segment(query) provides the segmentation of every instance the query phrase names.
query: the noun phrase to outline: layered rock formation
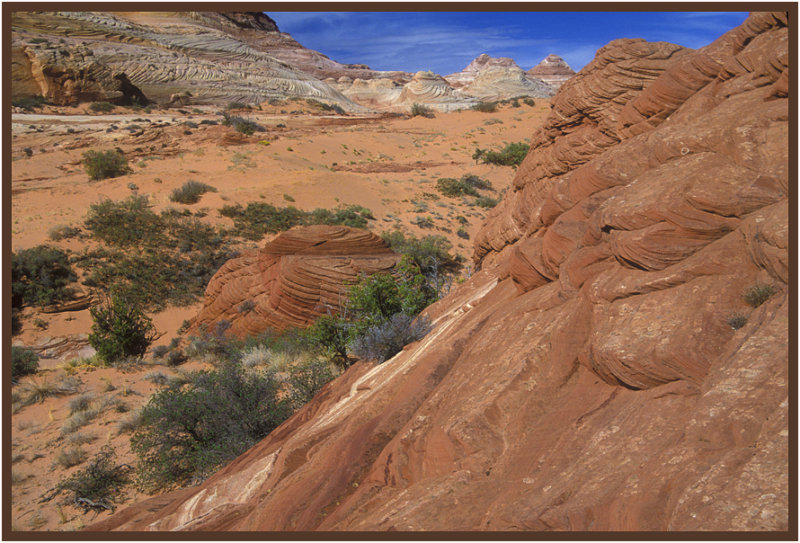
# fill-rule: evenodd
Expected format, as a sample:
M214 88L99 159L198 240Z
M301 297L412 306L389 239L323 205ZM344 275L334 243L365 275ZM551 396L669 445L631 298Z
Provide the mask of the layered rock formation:
M446 81L459 90L462 94L485 101L500 100L520 96L529 96L537 98L549 97L554 94L553 88L546 84L539 78L526 74L516 63L513 59L505 57L493 58L486 54L482 54L461 71L445 76Z
M12 92L15 96L31 91L31 81L36 83L41 93L81 95L68 89L53 91L49 89L63 81L60 77L41 78L51 68L49 63L37 71L34 63L49 56L57 67L63 60L64 50L85 49L89 55L70 55L70 69L79 74L65 79L92 89L93 64L105 66L115 74L122 73L150 99L166 103L172 95L189 91L195 103L227 103L231 101L259 103L271 98L304 97L336 103L347 110L358 111L363 109L311 75L282 61L272 53L289 50L312 60L323 56L317 53L296 53L302 48L287 35L280 33L273 21L261 13L154 12L150 13L121 12L117 13L85 12L14 12L12 16L12 44L15 57L21 60L23 55L30 59L32 75L25 75L25 62L16 63L16 71L22 84L17 88L16 79Z
M561 87L564 83L575 75L574 70L568 65L564 59L559 56L554 54L550 54L538 64L526 72L527 75L542 80L556 90Z
M483 269L427 312L435 325L429 335L382 365L356 364L271 435L201 485L139 503L90 528L100 530L754 530L789 532L789 303L788 18L786 13L754 13L739 27L699 51L637 40L615 40L557 94L549 122L533 139L532 151L518 170L513 189L491 215L476 243L475 259ZM769 285L773 293L757 307L746 304L743 293L758 284Z
M307 326L321 315L338 312L346 296L347 289L356 282L361 275L391 270L401 257L391 251L380 237L367 231L348 227L319 225L296 228L280 234L261 249L248 252L224 264L211 280L206 290L204 307L191 325L189 333L198 333L202 330L214 331L215 324L225 319L232 324L228 333L241 337L258 334L269 328L276 330Z

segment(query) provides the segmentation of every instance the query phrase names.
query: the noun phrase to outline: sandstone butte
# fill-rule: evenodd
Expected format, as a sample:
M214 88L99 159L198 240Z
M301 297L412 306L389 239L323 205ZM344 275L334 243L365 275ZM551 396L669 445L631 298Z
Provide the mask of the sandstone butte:
M204 307L191 325L188 333L196 333L202 329L211 331L218 322L225 319L232 324L228 333L240 337L258 334L269 328L277 330L307 326L322 315L338 312L345 298L348 287L356 283L360 276L390 271L401 257L390 250L381 237L368 231L348 227L316 225L296 228L280 234L259 250L253 250L227 262L211 279L206 290ZM246 302L252 302L252 307L242 306Z
M514 185L484 226L473 256L483 269L426 312L436 324L430 334L380 366L358 362L267 438L200 485L156 497L122 510L90 530L789 530L788 282L788 16L784 13L753 13L743 24L700 50L630 39L612 41L554 97L552 116L533 138L532 149L518 171ZM745 304L742 293L756 282L773 286L774 294L757 308ZM747 323L735 331L727 320L738 313Z
M568 65L564 59L559 56L554 54L550 54L538 64L526 72L527 75L541 80L550 85L552 88L557 89L576 74L574 70Z

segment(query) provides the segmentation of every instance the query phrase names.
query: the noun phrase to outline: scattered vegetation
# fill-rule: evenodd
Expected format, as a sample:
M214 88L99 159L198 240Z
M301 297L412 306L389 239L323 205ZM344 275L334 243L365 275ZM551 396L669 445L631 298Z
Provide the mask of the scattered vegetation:
M124 486L128 484L130 480L129 474L131 469L127 464L116 464L114 448L105 445L100 451L85 467L57 484L55 488L45 493L40 501L46 502L63 493L68 493L63 503L82 508L86 513L90 510L97 512L104 510L114 510L113 504L121 499Z
M521 142L515 142L507 145L500 151L494 151L477 148L472 157L476 162L480 160L487 164L492 164L516 167L523 161L528 152L530 147L527 143Z
M479 196L481 197L476 198L475 203L478 207L485 208L490 208L494 207L499 203L497 199L492 198L484 196Z
M61 241L61 240L74 238L79 236L81 232L81 228L67 225L60 225L54 227L50 229L49 234L49 238L53 241Z
M431 108L424 105L417 103L413 103L410 112L411 117L418 116L422 116L428 118L433 118L435 115Z
M43 306L71 299L75 292L69 285L78 278L75 274L70 264L68 255L61 249L45 245L40 245L29 249L24 249L12 254L11 276L12 280L12 307L19 308L25 305Z
M155 330L150 319L133 303L117 295L113 296L102 305L90 308L93 321L92 332L89 336L89 342L96 350L99 357L111 364L131 357L140 358L144 355L149 345L155 337Z
M31 111L36 108L40 107L45 104L47 104L47 100L43 96L39 95L33 95L31 96L27 96L17 97L12 99L12 106L21 108L27 111Z
M253 121L239 116L231 115L227 113L223 113L224 120L222 122L223 125L230 126L235 130L246 135L251 135L257 132L264 132L265 128Z
M116 106L108 102L102 101L100 102L94 102L89 105L89 110L96 112L110 112L114 110Z
M776 292L773 286L766 284L754 284L746 290L743 296L746 303L752 307L757 308L769 299Z
M78 446L74 446L69 448L63 449L55 456L53 465L65 469L73 467L82 463L87 459L88 455L85 450L84 450Z
M737 330L745 326L747 322L747 316L740 314L734 314L729 317L728 322L732 329Z
M277 233L299 225L321 224L342 225L363 228L368 225L368 221L375 218L369 209L356 205L345 205L332 210L318 208L311 212L305 212L292 206L278 208L270 204L262 202L250 202L245 209L240 205L227 205L219 210L220 215L234 219L234 234L253 240L260 240L266 233Z
M126 174L131 171L126 157L119 150L97 151L91 150L84 153L83 158L83 163L87 173L92 180L100 180L118 177Z
M472 110L483 112L492 113L497 111L497 102L480 102L471 107Z
M272 371L248 370L238 362L228 362L213 370L197 372L189 376L189 382L170 384L153 395L142 411L140 425L131 438L131 446L139 460L137 471L140 485L148 489L164 489L204 479L221 465L239 455L268 434L291 414L300 402L304 402L329 378L329 374L318 375L321 366L307 366L303 372L284 382Z
M170 200L177 203L188 204L193 204L199 202L201 196L207 192L217 192L216 188L205 183L189 180L180 187L173 190L170 196Z
M91 206L83 225L94 239L104 242L107 246L86 251L76 258L76 263L87 271L84 284L89 287L97 288L109 295L111 284L118 293L145 309L160 309L169 304L186 305L193 303L203 292L210 278L224 262L235 255L231 240L226 238L223 232L201 222L191 215L168 209L157 214L150 209L146 196L133 195L122 201L107 200Z

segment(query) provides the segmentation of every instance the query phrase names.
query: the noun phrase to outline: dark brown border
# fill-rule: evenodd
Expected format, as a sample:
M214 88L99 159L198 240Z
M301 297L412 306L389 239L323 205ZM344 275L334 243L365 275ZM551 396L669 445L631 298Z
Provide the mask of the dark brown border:
M423 532L195 532L191 533L139 532L30 532L11 530L11 388L10 363L3 364L3 407L2 422L4 431L2 449L2 540L40 541L63 540L69 541L210 540L274 540L297 541L307 540L360 541L391 540L485 540L521 541L536 540L559 541L660 541L664 540L733 541L790 541L798 539L797 423L798 391L798 272L797 268L798 232L798 163L797 36L798 4L793 2L656 2L603 2L545 3L499 2L489 4L474 2L437 3L419 2L283 2L263 3L241 2L198 2L186 3L164 2L129 2L119 3L97 2L3 2L3 68L2 104L3 112L2 212L3 268L3 360L10 360L11 344L11 272L10 267L11 245L11 127L11 14L16 11L93 10L107 11L111 6L114 10L171 11L206 10L279 12L284 11L432 11L439 12L462 11L560 11L568 12L737 11L786 11L789 15L790 96L789 101L789 211L790 215L789 250L790 273L789 304L790 309L789 354L789 530L785 532Z

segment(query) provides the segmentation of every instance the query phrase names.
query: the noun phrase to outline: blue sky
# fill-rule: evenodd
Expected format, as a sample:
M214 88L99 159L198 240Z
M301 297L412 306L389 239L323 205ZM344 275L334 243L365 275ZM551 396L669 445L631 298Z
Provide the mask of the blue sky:
M432 71L443 76L460 70L481 53L512 58L526 71L552 52L560 55L577 71L593 59L596 50L616 38L643 38L649 41L666 41L693 48L702 47L743 22L748 13L740 12L610 12L434 12L392 13L368 12L267 12L282 30L290 34L305 47L319 51L341 63L364 63L377 70Z

